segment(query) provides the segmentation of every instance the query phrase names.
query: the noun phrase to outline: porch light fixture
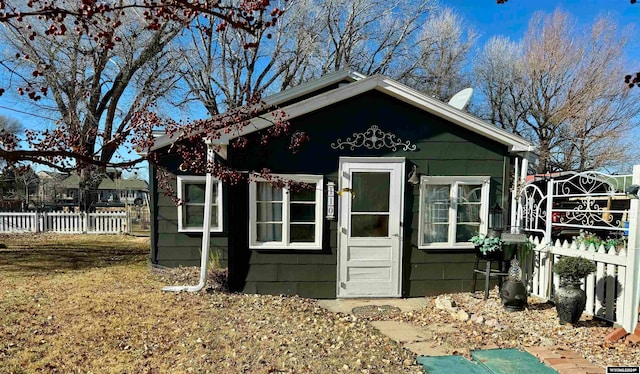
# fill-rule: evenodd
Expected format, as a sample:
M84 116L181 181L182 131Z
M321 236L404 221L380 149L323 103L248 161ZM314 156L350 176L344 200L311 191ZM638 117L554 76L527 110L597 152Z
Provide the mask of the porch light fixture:
M416 165L413 165L412 170L409 174L408 183L409 183L415 186L416 185L419 183L419 179L418 175L416 171Z
M503 210L497 202L494 207L490 208L489 215L489 229L496 231L503 231Z
M640 188L640 185L633 184L626 188L625 191L626 195L630 198L636 199L640 198L638 196L638 192Z

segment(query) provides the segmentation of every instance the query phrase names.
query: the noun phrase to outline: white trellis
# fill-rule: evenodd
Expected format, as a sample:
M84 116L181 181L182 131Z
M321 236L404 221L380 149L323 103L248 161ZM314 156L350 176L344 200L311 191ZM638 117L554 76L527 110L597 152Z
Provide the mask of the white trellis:
M518 222L534 245L534 249L524 262L525 277L530 294L550 300L560 280L551 270L555 262L562 256L583 257L593 260L598 270L584 279L582 287L587 295L586 313L605 319L620 325L628 331L633 331L638 321L638 307L640 299L639 275L640 223L638 215L639 199L631 199L628 208L616 210L600 202L627 197L623 190L632 183L640 186L640 165L635 165L631 176L615 176L594 172L577 173L561 180L550 179L542 188L533 184L522 185L517 191L519 199L512 222ZM622 248L588 245L551 239L554 228L567 228L591 231L605 230L609 232L625 233L627 237L626 246ZM572 202L570 208L559 203L568 201Z
M130 233L130 217L128 212L98 212L94 213L56 212L0 212L0 233L50 232L72 234L79 234L83 233L92 234L123 234Z

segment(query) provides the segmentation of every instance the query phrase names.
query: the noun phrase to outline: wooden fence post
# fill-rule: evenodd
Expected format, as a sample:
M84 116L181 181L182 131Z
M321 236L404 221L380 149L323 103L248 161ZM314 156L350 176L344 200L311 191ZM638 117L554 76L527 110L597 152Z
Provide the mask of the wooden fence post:
M638 321L638 308L640 300L640 287L639 283L640 279L639 269L640 263L638 253L640 249L640 219L639 215L640 201L636 198L630 200L629 227L629 232L627 248L627 264L625 284L623 286L625 290L624 301L624 311L622 325L628 333L633 333ZM632 183L636 185L640 185L640 165L634 165L633 170Z
M81 226L82 231L84 234L88 233L89 226L89 222L88 213L86 212L81 212L79 218L80 216Z

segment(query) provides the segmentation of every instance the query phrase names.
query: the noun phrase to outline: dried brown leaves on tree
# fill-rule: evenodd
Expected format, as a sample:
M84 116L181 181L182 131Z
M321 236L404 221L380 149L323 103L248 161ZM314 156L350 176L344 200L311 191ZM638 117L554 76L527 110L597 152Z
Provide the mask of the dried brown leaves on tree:
M0 157L10 163L34 162L65 171L77 170L81 176L81 191L100 181L92 177L108 166L129 167L139 162L140 158L118 154L124 144L130 149L143 144L153 137L149 129L160 122L142 123L133 120L136 113L153 108L162 98L171 95L179 79L178 70L167 54L168 47L183 30L188 30L195 19L212 19L217 33L232 29L251 34L270 26L261 21L267 13L274 24L283 12L267 0L206 2L177 0L153 2L135 1L113 4L89 2L49 2L33 1L0 1L0 19L6 44L5 55L0 63L7 78L0 94L9 92L17 98L29 98L35 110L49 113L58 120L51 126L32 126L20 139L11 134L1 134ZM30 147L20 148L21 141L27 142Z
M503 38L493 38L486 45L475 67L476 76L482 92L488 100L480 115L496 125L529 139L538 146L538 162L535 166L537 172L564 170L587 170L624 165L628 159L627 133L636 126L634 119L640 111L636 103L638 94L624 86L618 77L623 76L623 52L628 39L611 19L602 18L595 21L587 31L574 28L569 14L558 11L551 15L537 14L531 22L529 30L521 42L516 43Z

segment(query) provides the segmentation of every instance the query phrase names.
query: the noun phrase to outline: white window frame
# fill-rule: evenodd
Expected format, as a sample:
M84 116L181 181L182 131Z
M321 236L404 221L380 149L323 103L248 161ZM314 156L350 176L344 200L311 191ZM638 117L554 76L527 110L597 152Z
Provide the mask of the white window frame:
M473 244L469 242L455 242L457 222L457 201L458 185L463 184L482 184L481 195L480 221L479 232L486 234L489 209L490 176L421 176L420 181L419 210L419 214L418 247L422 249L437 248L441 249L456 248L473 248ZM447 184L451 186L450 190L449 223L448 238L447 242L424 243L424 223L425 207L423 203L426 191L426 186L433 184L443 185Z
M213 183L217 184L217 196L213 196L212 205L218 206L217 217L218 226L211 226L210 232L223 232L223 224L222 185L222 181L213 178ZM185 195L186 189L183 187L187 184L196 183L200 184L206 183L206 176L177 176L177 196L181 201ZM178 232L203 232L203 227L187 227L183 226L183 220L184 210L186 205L183 201L182 204L176 208L178 208Z
M316 184L315 195L315 241L307 243L291 243L289 239L290 211L289 189L285 185L283 193L283 209L282 216L283 224L282 241L277 241L261 242L257 241L257 229L256 225L257 205L256 199L257 187L256 182L269 182L261 178L257 178L249 183L249 247L252 249L291 249L318 250L322 249L323 220L323 176L315 175L294 175L276 174L275 177L302 183Z

